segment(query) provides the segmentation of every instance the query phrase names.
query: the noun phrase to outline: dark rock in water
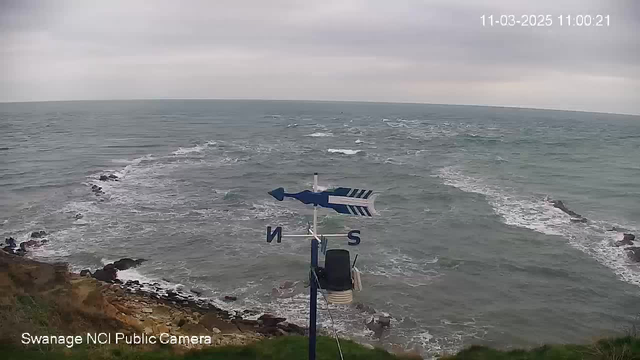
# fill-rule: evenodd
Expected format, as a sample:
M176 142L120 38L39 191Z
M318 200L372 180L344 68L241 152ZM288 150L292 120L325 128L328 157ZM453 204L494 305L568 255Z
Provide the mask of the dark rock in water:
M30 240L25 242L24 243L26 247L30 247L39 246L40 243L38 241L34 240Z
M10 254L14 254L14 247L8 246L6 246L2 248L2 250Z
M570 218L571 223L572 222L585 223L589 222L587 221L589 220L583 217L578 217L580 218Z
M380 337L385 329L390 327L391 323L391 318L389 315L383 314L376 319L374 315L371 317L369 322L365 324L371 331L373 331L376 337Z
M261 316L258 319L259 322L262 321L262 324L267 327L274 327L279 323L283 322L287 319L284 318L276 317L270 314L265 314Z
M362 303L357 302L354 305L357 310L368 313L373 315L374 314L376 313L376 310L372 307Z
M117 177L115 174L111 174L107 177L110 179L118 179L118 175Z
M551 203L554 207L559 209L569 215L575 218L583 218L581 215L567 208L561 200L552 200Z
M46 239L42 239L44 240L41 240L40 245L44 245L48 243L50 241Z
M100 181L108 181L109 179L107 175L101 175L99 178Z
M178 297L178 293L174 291L170 290L167 290L166 293L167 294L167 298L172 299Z
M611 228L605 230L610 231L623 232L627 232L630 230L620 227L616 226L612 226Z
M112 282L117 279L117 272L118 270L111 264L109 264L102 269L100 269L96 270L92 275L95 279L106 282Z
M25 249L20 248L15 250L14 251L13 255L23 256L27 254L25 253L27 253Z
M80 276L87 277L91 277L92 275L91 271L89 269L85 269L80 272Z
M622 240L618 241L615 242L615 246L632 245L633 245L633 241L635 240L635 236L632 234L624 234Z
M630 259L635 262L640 262L640 247L628 247L624 249L628 251L628 253L627 254Z
M228 296L224 296L223 300L226 302L230 302L238 300L236 296L230 296L226 295Z
M17 246L16 241L13 237L10 237L5 239L5 242L9 247L14 248Z
M380 316L377 322L383 327L390 327L391 321L391 317L389 316Z
M123 258L113 263L113 265L116 269L121 270L127 270L127 269L135 267L139 265L146 260L144 259L139 259L135 260L130 258Z
M83 214L80 213L76 213L74 217L76 220L81 219L83 218Z
M45 236L48 234L43 230L39 231L32 232L31 237L32 238L40 238Z
M100 188L98 186L94 184L94 185L91 186L91 189L93 190L97 190Z

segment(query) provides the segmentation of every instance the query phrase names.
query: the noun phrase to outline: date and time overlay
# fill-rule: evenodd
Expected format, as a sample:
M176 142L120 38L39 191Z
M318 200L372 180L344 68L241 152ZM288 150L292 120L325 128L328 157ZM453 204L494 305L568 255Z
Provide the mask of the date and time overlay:
M612 17L608 14L562 14L558 15L542 14L525 14L521 15L509 14L484 14L479 17L481 26L489 28L492 27L590 27L596 28L599 27L610 27L612 24Z

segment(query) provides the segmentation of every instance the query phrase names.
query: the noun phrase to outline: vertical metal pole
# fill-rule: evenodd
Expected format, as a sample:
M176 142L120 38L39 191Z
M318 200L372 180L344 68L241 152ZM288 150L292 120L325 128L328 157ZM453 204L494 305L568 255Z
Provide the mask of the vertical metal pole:
M309 360L316 360L316 340L317 294L317 285L315 275L310 274L310 312L309 335ZM314 236L311 241L311 268L314 272L318 265L318 242L315 237L317 234L317 206L314 205L313 230ZM318 192L318 173L314 173L314 182L313 191Z

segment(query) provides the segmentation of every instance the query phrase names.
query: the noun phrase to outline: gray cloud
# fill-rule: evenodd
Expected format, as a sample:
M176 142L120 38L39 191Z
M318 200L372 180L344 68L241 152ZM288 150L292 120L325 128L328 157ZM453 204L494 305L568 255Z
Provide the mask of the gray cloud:
M640 40L640 6L634 0L616 1L596 0L534 1L492 0L481 3L458 0L417 1L359 0L303 1L295 0L142 1L0 1L1 68L0 101L135 98L250 98L397 101L542 107L640 114ZM556 24L550 27L482 27L480 15L500 15L551 14ZM601 14L610 16L610 27L577 28L559 27L558 14Z

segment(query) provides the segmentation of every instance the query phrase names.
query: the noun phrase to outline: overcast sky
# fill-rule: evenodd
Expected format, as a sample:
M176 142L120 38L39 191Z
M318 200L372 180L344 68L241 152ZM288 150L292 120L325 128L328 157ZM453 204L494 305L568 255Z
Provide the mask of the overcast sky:
M640 114L640 0L629 0L323 0L210 0L206 1L110 0L44 1L0 0L0 101L78 100L84 99L219 98L348 100L515 106ZM482 16L541 14L554 16L551 27L482 27ZM560 27L557 15L610 15L610 27Z

